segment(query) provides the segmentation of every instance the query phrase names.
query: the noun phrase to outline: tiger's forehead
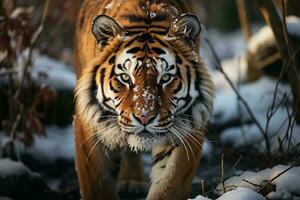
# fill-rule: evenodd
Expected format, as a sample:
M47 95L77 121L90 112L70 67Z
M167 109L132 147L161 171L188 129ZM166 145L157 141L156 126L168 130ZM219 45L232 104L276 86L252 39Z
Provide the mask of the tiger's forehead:
M160 54L156 53L143 52L143 50L142 49L137 52L132 52L132 49L137 48L139 47L134 47L130 46L132 47L128 47L121 51L116 55L116 65L120 65L119 66L120 69L122 66L122 70L126 70L132 74L139 69L142 65L146 65L146 67L155 67L158 73L161 73L167 70L169 66L174 65L175 65L176 60L174 52L173 52L168 49L164 47L161 48L161 52L165 52Z

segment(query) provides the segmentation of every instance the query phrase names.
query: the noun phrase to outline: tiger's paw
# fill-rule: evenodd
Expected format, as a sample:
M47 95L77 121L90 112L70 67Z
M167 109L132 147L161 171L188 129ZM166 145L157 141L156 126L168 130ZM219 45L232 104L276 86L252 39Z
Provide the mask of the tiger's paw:
M118 185L118 193L120 198L125 199L130 199L145 198L147 195L149 187L149 185L147 181L141 180L128 179L126 180L119 180Z

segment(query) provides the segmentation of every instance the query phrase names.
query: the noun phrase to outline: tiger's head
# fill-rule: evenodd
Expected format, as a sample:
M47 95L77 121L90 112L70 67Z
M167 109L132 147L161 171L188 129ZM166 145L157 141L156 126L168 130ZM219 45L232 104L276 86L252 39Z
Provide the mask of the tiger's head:
M199 131L201 127L205 126L212 110L213 92L213 85L208 74L199 57L195 42L202 28L199 21L193 14L184 14L174 20L170 25L164 26L160 24L143 26L123 26L109 16L101 15L95 18L92 24L92 31L100 49L99 54L93 63L85 69L77 84L76 91L76 97L77 111L87 124L96 131L94 138L112 149L118 147L127 145L135 150L147 150L154 144L160 142L170 142L174 144L180 144L192 133Z

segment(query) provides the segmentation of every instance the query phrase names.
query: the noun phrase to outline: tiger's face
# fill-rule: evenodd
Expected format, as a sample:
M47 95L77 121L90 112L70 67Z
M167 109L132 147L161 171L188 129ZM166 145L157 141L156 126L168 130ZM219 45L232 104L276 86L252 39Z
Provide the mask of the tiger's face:
M106 59L99 65L94 68L90 75L95 81L92 87L91 91L87 96L93 95L93 109L86 109L86 115L94 114L87 119L96 129L102 142L112 148L127 145L136 150L148 149L157 142L170 142L174 144L179 144L190 134L205 125L212 108L212 102L213 90L211 82L193 46L193 42L187 38L177 38L166 34L168 30L159 27L135 30L130 29L125 31L113 21L112 34L117 36L113 39L107 41L107 22L96 18L94 24L101 23L93 31L104 52L114 41L118 49L114 48L106 55ZM84 81L80 80L77 89L78 107L80 108L81 89ZM198 31L196 27L184 27L184 30L188 29L191 38ZM114 31L123 32L120 38ZM186 23L184 24L194 26L196 22Z
M182 58L170 49L157 44L149 33L139 35L139 38L147 37L150 41L143 41L138 39L134 44L112 56L109 60L111 60L109 68L111 68L109 79L99 84L106 88L102 91L98 89L97 97L99 102L103 103L105 107L118 115L118 123L123 131L129 134L135 134L147 137L155 137L156 134L164 134L174 123L174 116L186 110L195 98L199 95L195 88L187 88L194 85L188 83L188 78L183 69L180 70L180 66L183 62ZM109 97L110 100L105 102L103 97ZM145 52L143 49L149 49Z

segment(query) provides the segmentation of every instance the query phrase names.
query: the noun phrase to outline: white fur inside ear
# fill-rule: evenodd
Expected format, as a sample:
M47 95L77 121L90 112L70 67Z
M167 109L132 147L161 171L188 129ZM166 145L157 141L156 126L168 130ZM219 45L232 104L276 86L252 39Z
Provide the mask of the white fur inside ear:
M199 20L195 15L187 13L186 13L175 19L171 27L171 30L175 36L180 37L184 37L194 39L200 34L201 30L201 24Z

